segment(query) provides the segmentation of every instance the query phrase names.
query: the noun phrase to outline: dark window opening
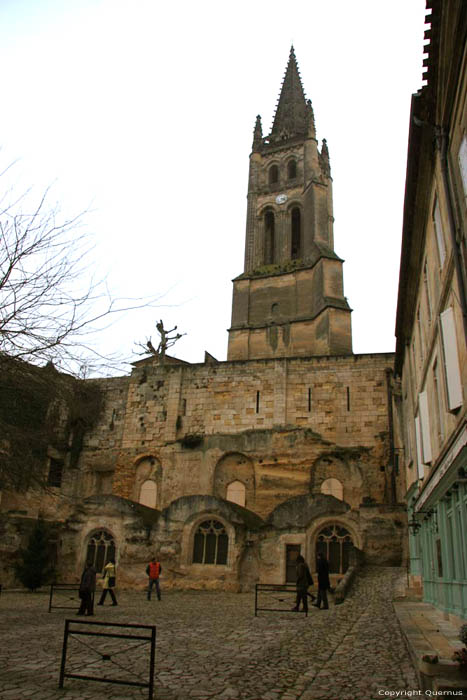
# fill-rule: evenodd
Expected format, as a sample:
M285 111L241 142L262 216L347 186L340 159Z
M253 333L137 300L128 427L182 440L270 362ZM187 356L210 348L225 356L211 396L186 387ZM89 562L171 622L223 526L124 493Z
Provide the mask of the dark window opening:
M347 387L347 411L350 411L350 387Z
M279 170L277 165L272 165L269 170L269 184L273 184L278 182L279 178Z
M228 543L228 538L223 524L215 520L209 520L201 523L194 537L193 554L193 563L223 565L227 565Z
M295 179L297 176L297 167L296 162L295 160L291 160L290 162L289 160L287 167L287 171L288 179Z
M265 214L265 264L273 264L275 261L275 219L274 214L271 210L267 210Z
M297 574L296 573L296 559L300 552L301 546L296 544L290 545L286 545L286 583L296 583Z
M47 485L54 487L60 487L62 483L63 471L64 465L64 461L58 459L50 458L50 462L48 478Z
M258 390L256 393L256 413L259 413L260 403L260 393Z
M308 412L311 412L312 399L311 388L308 388Z
M291 259L297 259L301 257L301 217L299 208L293 208L291 216Z

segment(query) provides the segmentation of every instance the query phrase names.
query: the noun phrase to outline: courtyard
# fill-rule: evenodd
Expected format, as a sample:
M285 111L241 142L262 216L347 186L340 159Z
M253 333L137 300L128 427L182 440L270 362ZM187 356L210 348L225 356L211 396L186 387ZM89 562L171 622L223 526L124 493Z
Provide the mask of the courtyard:
M148 603L144 592L117 592L119 605L96 607L95 621L153 625L157 627L155 693L157 700L221 699L270 700L370 700L387 696L384 691L416 690L418 684L392 606L393 594L405 572L396 568L369 568L362 571L344 603L324 611L311 607L307 618L304 614L261 612L254 616L254 594L195 591L164 591L161 603L155 597ZM60 698L107 698L128 700L147 697L147 689L66 678L63 690L58 688L59 671L65 619L84 620L75 616L73 610L54 609L49 614L47 593L6 592L1 595L0 697L4 700L54 700ZM119 640L112 673L147 677L148 645L125 651L126 643ZM80 673L85 673L82 663L83 653L91 662L90 673L99 673L95 652L85 639L78 649ZM283 593L279 604L289 606ZM69 657L72 664L74 651L70 643Z

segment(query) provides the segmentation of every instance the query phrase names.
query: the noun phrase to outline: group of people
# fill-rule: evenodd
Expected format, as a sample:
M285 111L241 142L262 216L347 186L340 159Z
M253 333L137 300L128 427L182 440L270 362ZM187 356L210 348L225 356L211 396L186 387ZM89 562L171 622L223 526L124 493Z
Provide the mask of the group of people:
M81 577L79 589L79 595L81 602L77 615L94 616L93 604L96 587L97 572L92 562L87 562ZM116 573L115 562L112 558L104 567L103 572L103 590L99 601L96 605L103 605L108 592L114 606L118 605L114 590L116 583ZM147 599L150 600L152 588L155 586L158 600L161 601L161 593L159 579L162 568L160 563L155 556L148 565L146 571L149 578L147 593Z
M308 592L308 587L314 583L309 568L302 555L298 555L296 559L297 578L296 583L297 589L296 604L292 611L298 612L301 604L304 612L308 612L308 595L312 600L312 605L319 610L323 604L323 609L329 609L327 593L330 588L329 569L329 563L320 551L317 556L318 595L314 604L315 596ZM80 581L79 594L81 602L77 615L85 615L90 616L94 614L93 603L97 574L92 562L88 562L85 567ZM103 590L98 605L103 605L108 592L114 606L118 605L114 590L116 583L116 569L114 560L109 560L103 570ZM146 567L146 572L148 576L147 601L151 599L152 590L155 586L158 601L162 599L159 579L163 568L155 556Z
M316 602L314 604L315 596L308 592L309 586L313 584L313 580L309 568L302 555L298 555L296 559L296 571L297 575L296 584L297 589L296 604L292 610L297 613L300 608L300 602L304 612L308 613L308 596L310 596L312 601L312 605L318 609L323 605L323 609L328 609L329 605L327 595L328 590L330 590L329 567L329 563L323 554L320 551L317 555L317 564L318 592Z

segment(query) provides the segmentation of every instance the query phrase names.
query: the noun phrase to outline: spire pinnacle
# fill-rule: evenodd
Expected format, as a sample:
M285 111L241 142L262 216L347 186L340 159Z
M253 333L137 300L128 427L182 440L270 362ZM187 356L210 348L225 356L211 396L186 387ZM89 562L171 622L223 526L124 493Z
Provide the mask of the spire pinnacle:
M253 141L253 145L252 150L255 151L259 151L261 147L263 141L263 137L261 120L261 116L257 114L256 121L254 131Z
M293 45L292 44L290 51L288 62L280 93L270 137L273 141L284 140L296 136L306 136L309 130L309 124L310 118L303 88Z

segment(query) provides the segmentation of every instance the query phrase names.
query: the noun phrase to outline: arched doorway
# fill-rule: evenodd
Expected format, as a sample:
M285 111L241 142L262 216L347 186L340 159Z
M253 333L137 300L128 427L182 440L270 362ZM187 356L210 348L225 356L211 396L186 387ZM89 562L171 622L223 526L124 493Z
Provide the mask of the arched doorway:
M316 539L316 547L315 556L320 552L325 556L329 563L329 570L331 574L344 574L349 566L349 555L354 545L350 534L347 529L336 523L332 523L327 525L320 530Z

